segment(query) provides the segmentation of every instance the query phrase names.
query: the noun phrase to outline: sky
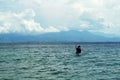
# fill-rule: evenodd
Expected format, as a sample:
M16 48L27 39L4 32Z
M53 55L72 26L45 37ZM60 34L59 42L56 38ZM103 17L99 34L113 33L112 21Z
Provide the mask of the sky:
M50 32L56 32L72 30L85 31L86 31L103 34L107 34L116 36L120 37L120 0L6 0L0 0L0 34L5 33L12 33L31 34L38 34Z

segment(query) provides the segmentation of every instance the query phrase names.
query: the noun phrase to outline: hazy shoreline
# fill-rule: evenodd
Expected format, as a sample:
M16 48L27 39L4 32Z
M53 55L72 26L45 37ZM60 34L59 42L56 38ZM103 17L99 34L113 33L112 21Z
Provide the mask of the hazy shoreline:
M5 44L120 44L120 42L7 42L3 43L0 43L0 45Z

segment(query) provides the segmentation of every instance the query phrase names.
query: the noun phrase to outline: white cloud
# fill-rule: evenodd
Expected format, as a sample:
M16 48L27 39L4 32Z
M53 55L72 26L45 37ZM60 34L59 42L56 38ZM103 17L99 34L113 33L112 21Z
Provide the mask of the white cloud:
M38 33L53 32L59 32L59 30L55 28L50 26L51 27L45 28L41 27L40 23L35 22L34 18L35 14L35 13L34 11L29 9L30 10L25 10L25 11L20 13L16 13L8 12L10 13L2 12L0 14L0 24L1 22L0 27L0 33L30 33L34 34Z
M110 34L114 34L119 36L120 34L120 25L119 20L120 22L120 15L119 17L120 11L120 6L119 8L120 1L118 0L88 0L90 1L86 0L82 1L79 0L77 4L82 4L82 5L84 8L83 16L81 16L86 18L86 21L89 23L93 23L89 25L94 25L90 27L91 29L92 31L92 29L96 31L105 33ZM90 16L87 16L87 19L85 16L87 15L84 15L84 12L88 14ZM97 29L96 27L98 24L99 28ZM98 23L97 24L97 25L94 24ZM88 27L85 28L88 29ZM101 20L102 18L102 22ZM109 25L109 29L108 27ZM81 24L82 26L82 23Z
M52 26L51 26L47 28L46 27L45 32L58 32L60 31L56 28Z
M90 28L91 25L87 22L81 22L80 27L81 28Z
M29 20L23 20L22 23L24 26L24 28L27 32L27 30L34 33L35 32L42 32L44 29L40 26L41 25L37 23L33 20L27 21Z
M8 6L17 7L12 9L16 9L15 10L11 10L11 12L6 12L8 11L2 12L0 14L0 32L27 32L31 33L36 32L48 32L74 29L85 30L92 30L100 32L102 32L110 34L118 34L119 37L120 33L120 25L119 20L120 22L120 15L119 17L120 11L120 0L10 0L16 3L16 5L12 5L6 2L3 2L8 4L3 6L6 7L4 6L10 7ZM2 4L1 2L0 4ZM16 10L16 12L14 11ZM109 25L109 29L108 27ZM43 26L44 25L46 26Z

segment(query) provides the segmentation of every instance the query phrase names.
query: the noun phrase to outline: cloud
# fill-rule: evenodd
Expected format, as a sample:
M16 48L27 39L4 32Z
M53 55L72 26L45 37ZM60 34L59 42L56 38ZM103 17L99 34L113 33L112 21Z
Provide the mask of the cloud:
M72 30L70 29L79 30L84 30L100 32L108 34L114 34L119 36L120 34L120 25L119 20L120 22L120 15L119 17L120 11L120 1L118 0L73 0L30 0L11 0L7 1L1 0L0 3L0 32L17 32L21 33L25 32L32 33L36 33L53 32L57 31L55 32L66 30Z
M40 24L40 23L35 22L34 18L35 14L34 10L30 9L24 11L19 13L8 12L10 13L6 12L8 13L4 12L1 12L0 15L0 33L20 33L27 34L25 33L30 34L32 34L30 33L35 34L36 34L48 32L58 32L59 30L53 27L43 28Z
M59 30L54 27L51 26L47 28L46 27L45 32L59 32Z
M81 1L79 0L77 4L82 4L83 8L84 6L84 11L82 15L81 14L79 18L80 24L81 24L85 22L89 23L91 26L90 25L89 29L88 28L87 26L86 29L87 30L97 31L95 32L100 32L108 34L113 34L119 36L120 32L120 22L119 24L120 16L119 18L120 10L120 6L119 8L120 1L118 0L109 0L110 1L108 5L108 0L93 0L88 1L88 0ZM85 30L85 27L84 28Z

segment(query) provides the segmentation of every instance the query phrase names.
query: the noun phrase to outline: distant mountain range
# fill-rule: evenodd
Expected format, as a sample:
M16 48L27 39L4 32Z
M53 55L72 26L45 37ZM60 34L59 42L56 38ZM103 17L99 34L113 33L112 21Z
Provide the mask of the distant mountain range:
M54 32L42 34L36 35L30 35L14 34L15 33L11 34L0 34L0 43L11 43L26 42L119 42L120 40L120 38L111 38L99 35L96 35L92 33L85 31L81 31L83 32L71 30L69 31Z

